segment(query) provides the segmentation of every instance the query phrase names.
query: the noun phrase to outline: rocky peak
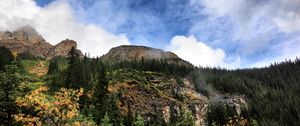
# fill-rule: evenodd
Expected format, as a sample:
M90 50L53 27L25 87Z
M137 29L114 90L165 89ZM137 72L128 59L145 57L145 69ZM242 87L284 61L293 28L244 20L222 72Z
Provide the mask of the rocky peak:
M177 55L171 52L166 52L160 49L150 48L152 47L140 46L128 45L125 45L121 46L113 48L109 51L107 56L113 58L123 59L127 60L136 59L141 59L142 57L146 59L168 59L179 58Z
M0 32L0 40L7 39L13 39L13 33L9 31L4 31L6 32Z
M0 32L0 46L4 46L8 48L12 51L18 53L23 53L25 52L30 54L36 56L46 57L47 54L49 49L53 46L52 45L46 42L43 37L38 34L35 29L34 29L30 26L24 26L12 32L10 31L6 31Z
M108 61L112 61L131 60L141 60L142 58L145 59L164 59L168 60L168 62L178 61L181 62L186 62L181 59L175 54L171 52L160 50L162 49L158 49L144 46L126 45L122 45L122 46L115 47L111 49L110 50L107 54L101 57L103 60Z
M18 29L13 32L14 39L24 43L27 44L33 44L41 42L45 42L45 39L40 35L39 34L35 29L30 26L27 25L27 26L22 27Z
M48 55L48 59L50 59L56 56L67 56L69 52L72 48L73 47L77 48L77 43L73 40L68 39L61 41L61 42L54 46L50 49ZM81 56L83 56L82 52L79 50L77 50L78 54Z
M72 48L73 47L77 48L77 42L76 42L73 40L67 39L62 41L56 45L55 46L55 47L60 48L64 47L68 48Z
M0 46L4 46L14 52L19 53L28 53L34 56L38 56L46 58L51 58L57 56L67 56L69 50L73 47L77 48L77 44L75 41L67 39L54 46L47 42L45 40L35 29L30 26L24 26L12 32L8 31L4 31L0 32ZM80 55L82 56L81 50L77 50Z

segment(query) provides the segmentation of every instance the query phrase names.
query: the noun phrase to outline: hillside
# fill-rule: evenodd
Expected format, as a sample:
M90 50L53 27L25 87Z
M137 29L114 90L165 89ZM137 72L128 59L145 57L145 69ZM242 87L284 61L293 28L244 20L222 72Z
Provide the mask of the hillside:
M28 26L12 32L1 32L1 42L5 47L0 47L0 87L0 107L3 111L0 115L0 124L9 125L105 125L103 124L134 126L141 122L145 125L195 126L208 125L236 125L240 126L257 125L281 125L296 126L300 124L299 106L300 102L299 96L300 86L300 59L273 64L269 67L264 68L229 70L225 69L197 67L183 60L173 53L145 46L125 45L113 48L106 54L99 58L83 57L82 52L76 49L77 45L75 41L67 39L54 46L50 45L33 29ZM43 52L37 45L43 46Z

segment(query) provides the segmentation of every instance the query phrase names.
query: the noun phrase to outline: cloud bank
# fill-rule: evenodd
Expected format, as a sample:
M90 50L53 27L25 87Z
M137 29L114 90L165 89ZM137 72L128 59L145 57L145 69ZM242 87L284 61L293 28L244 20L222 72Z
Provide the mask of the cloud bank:
M175 53L180 57L190 62L195 65L208 66L217 66L224 65L224 60L226 56L225 52L221 49L217 48L218 49L214 49L206 45L205 43L197 41L197 39L193 36L186 37L184 36L176 36L171 40L170 45L167 46L167 50L169 50Z
M240 65L236 67L242 68L249 67L259 67L267 65L270 63L282 61L286 59L293 59L300 55L299 52L299 47L297 41L299 41L300 25L300 0L233 0L229 1L225 0L203 0L199 1L195 0L191 0L191 3L201 7L201 14L209 17L201 21L196 21L190 30L190 34L195 34L199 38L209 43L206 43L213 47L218 47L223 49L227 54L235 56L233 59L240 59Z
M73 11L68 1L64 0L59 0L55 1L48 5L44 7L40 7L36 5L35 1L31 0L0 0L1 3L0 8L0 30L14 30L18 28L26 25L30 25L36 29L44 38L52 44L55 44L67 38L73 39L78 42L78 46L83 52L87 52L91 54L91 56L100 56L107 52L111 48L119 45L130 44L128 38L123 34L117 35L109 32L102 28L102 27L87 23L81 23L76 20L76 16Z
M248 28L252 25L256 25L252 23L258 20L263 18L269 20L277 26L281 30L285 32L294 32L300 30L300 0L233 0L229 1L225 0L203 0L202 3L205 7L207 12L213 14L217 16L222 16L227 15L231 17L235 21L243 28Z

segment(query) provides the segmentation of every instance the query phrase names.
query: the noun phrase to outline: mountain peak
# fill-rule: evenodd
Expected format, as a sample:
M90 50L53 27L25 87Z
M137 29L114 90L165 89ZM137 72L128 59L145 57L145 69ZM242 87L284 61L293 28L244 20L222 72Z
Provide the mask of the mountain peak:
M67 56L68 53L72 47L73 47L77 48L77 44L75 41L67 39L62 41L58 44L54 46L49 43L47 43L43 37L32 27L28 25L27 26L21 27L14 31L13 32L9 31L4 31L0 32L0 46L4 46L14 52L19 53L28 53L34 56L38 56L50 59L56 56ZM80 50L77 50L80 56L83 56Z
M110 50L104 57L105 58L111 59L126 60L143 59L141 58L148 59L179 59L179 57L175 54L171 52L166 52L160 49L153 48L144 46L130 45L124 45L116 47L115 47L111 49Z
M69 52L72 48L73 47L77 48L77 42L73 40L67 39L62 41L61 42L54 46L50 49L48 55L48 59L50 59L56 56L67 56ZM80 50L76 50L79 55L82 56L83 56L82 52Z
M169 63L176 63L184 65L188 65L190 66L191 64L185 61L180 58L175 54L172 52L166 51L159 49L145 46L133 45L124 45L116 47L110 49L108 53L101 57L103 59L101 60L115 62L126 60L130 61L133 60L140 60L142 59L149 60L155 59L162 60L160 59L165 60Z
M45 42L45 39L31 26L27 25L22 27L21 27L16 30L13 32L15 39L28 44L32 44L40 42Z
M31 35L37 35L38 34L36 30L31 26L30 25L26 25L26 26L21 27L15 30L15 32L25 32Z

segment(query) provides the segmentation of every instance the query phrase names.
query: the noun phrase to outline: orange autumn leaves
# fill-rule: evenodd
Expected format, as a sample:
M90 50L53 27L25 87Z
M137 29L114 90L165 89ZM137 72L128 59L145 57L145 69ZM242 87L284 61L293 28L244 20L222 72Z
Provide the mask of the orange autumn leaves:
M79 115L79 107L78 100L79 102L79 97L83 95L83 89L81 88L80 90L68 89L63 88L58 92L57 92L53 95L51 95L47 94L48 89L49 88L45 86L41 86L24 97L16 100L18 106L21 107L28 109L33 109L35 114L30 114L32 115L22 113L18 114L15 116L15 120L20 122L24 125L40 125L44 124L65 125L70 125L81 124L78 122L76 122L76 119Z

